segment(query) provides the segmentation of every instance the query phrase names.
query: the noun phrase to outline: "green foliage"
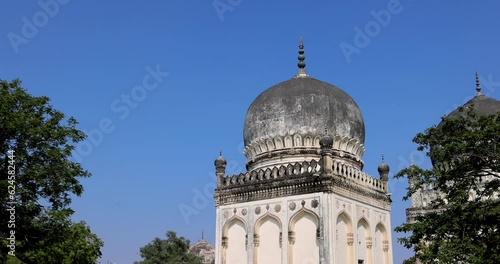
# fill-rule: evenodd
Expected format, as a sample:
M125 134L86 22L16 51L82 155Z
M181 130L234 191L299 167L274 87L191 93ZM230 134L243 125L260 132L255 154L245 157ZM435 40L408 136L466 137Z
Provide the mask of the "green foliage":
M135 264L160 264L164 263L187 264L201 264L202 260L201 258L192 254L188 251L189 247L190 241L182 237L177 237L175 232L169 230L166 234L167 239L155 238L152 242L145 246L140 249L140 255L145 260L133 263Z
M407 248L413 248L416 253L416 257L409 259L404 263L415 263L416 259L424 263L500 263L500 202L497 198L500 190L500 153L500 113L489 116L478 116L471 109L464 116L451 118L445 117L440 125L429 128L423 133L419 133L413 140L418 146L418 151L426 151L433 163L432 169L423 169L413 165L396 173L395 178L406 177L412 182L404 199L408 200L418 190L430 184L442 194L438 197L427 206L428 213L418 216L414 223L407 223L395 228L396 232L412 233L407 237L402 238L398 241Z
M102 241L94 235L84 223L74 223L69 220L74 211L70 207L71 195L81 196L83 188L78 179L80 177L90 177L90 173L82 168L79 163L72 162L70 158L75 144L85 139L86 135L76 128L77 122L72 116L66 120L64 114L50 106L48 97L34 97L21 87L20 79L9 82L0 79L0 183L1 219L10 219L11 214L7 209L15 208L15 219L8 224L0 224L0 232L3 238L9 237L13 229L15 233L15 258L9 257L9 263L95 263L101 254ZM9 249L6 245L10 241L4 241L0 249L0 262L6 263Z

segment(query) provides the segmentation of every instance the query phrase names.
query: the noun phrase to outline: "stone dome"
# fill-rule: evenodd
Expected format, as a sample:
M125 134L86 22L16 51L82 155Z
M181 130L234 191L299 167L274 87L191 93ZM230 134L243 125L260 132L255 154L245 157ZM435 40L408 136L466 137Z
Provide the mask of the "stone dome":
M320 147L319 140L324 134L325 128L334 140L333 149L338 149L351 154L359 161L364 152L365 126L361 112L357 104L346 92L331 84L313 78L306 74L302 42L299 50L299 72L295 77L275 85L262 92L253 102L248 109L244 123L244 133L245 154L249 160L254 159L257 155L276 151L281 149L307 147ZM286 137L291 137L288 143Z
M263 138L272 138L289 134L299 133L304 135L309 134L322 136L325 126L331 134L354 139L363 144L365 139L365 128L360 109L351 97L341 89L333 85L310 77L296 77L271 87L259 95L250 106L246 115L244 127L244 142L246 146L251 144Z
M470 100L463 105L463 111L460 111L460 108L456 109L447 115L449 117L453 117L466 116L468 110L472 109L480 116L485 116L494 114L500 111L500 101L486 96L481 92L481 88L478 76L476 72L476 95ZM443 120L439 125L439 126L443 124Z

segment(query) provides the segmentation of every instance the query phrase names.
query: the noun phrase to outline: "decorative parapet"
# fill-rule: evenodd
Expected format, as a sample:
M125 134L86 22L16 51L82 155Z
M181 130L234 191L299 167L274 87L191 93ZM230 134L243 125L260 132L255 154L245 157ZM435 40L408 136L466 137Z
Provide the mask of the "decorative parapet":
M220 189L228 188L235 186L254 184L287 177L309 175L313 176L320 173L321 171L320 163L315 160L309 162L305 161L292 164L284 165L278 167L262 169L258 169L248 172L230 176L227 176L222 179L222 186L219 186ZM333 174L347 181L353 182L366 187L383 192L386 192L385 187L381 180L369 175L352 165L334 159L332 168L333 170Z
M319 155L320 146L319 143L321 136L303 135L297 133L293 135L278 136L272 139L262 139L258 141L250 143L244 150L245 155L249 161L254 160L260 156L267 156L273 152L284 150L299 149L306 149L317 150ZM332 150L336 150L348 153L354 156L356 160L360 160L365 151L364 145L357 140L336 135L331 137L334 139Z
M408 223L412 223L416 222L416 218L421 215L423 215L427 213L435 212L439 212L443 210L445 210L445 208L441 208L417 207L413 207L411 208L407 208L406 211L406 222Z

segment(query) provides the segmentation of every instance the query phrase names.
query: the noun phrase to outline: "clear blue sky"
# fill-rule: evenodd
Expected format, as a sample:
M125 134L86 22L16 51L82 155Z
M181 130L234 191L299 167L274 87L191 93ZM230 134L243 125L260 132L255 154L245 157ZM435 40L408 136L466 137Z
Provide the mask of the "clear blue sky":
M62 1L44 8L36 1L4 1L0 18L0 78L10 80L19 77L31 94L50 96L53 106L80 121L79 129L94 133L94 140L88 142L92 149L81 148L82 165L93 174L92 178L83 180L85 191L82 197L74 199L75 220L85 220L104 242L102 262L130 263L139 259L138 249L156 237L163 237L166 230L174 230L193 241L199 240L203 229L207 240L214 242L215 223L213 163L221 147L229 164L228 173L244 171L245 158L242 154L242 129L246 110L256 96L272 85L290 78L296 73L297 47L300 35L304 36L307 71L311 76L339 86L351 95L361 108L366 126L365 171L378 177L377 169L382 152L391 168L391 175L408 164L412 154L417 165L428 166L428 162L411 141L415 134L438 122L441 116L462 104L475 94L474 72L478 71L483 82L483 93L500 99L500 21L498 1L425 1L421 0L333 1L276 1L220 0L218 5L229 7L225 12L216 10L213 1ZM404 222L407 203L401 201L407 185L405 180L391 180L390 187L393 194L392 227ZM394 262L399 263L411 253L395 242L396 233L393 240ZM392 10L390 21L377 22L373 14L382 10ZM371 36L355 44L356 27L365 32L367 25ZM182 205L194 207L188 223L178 208ZM149 90L133 88L142 84L145 77L148 84L158 86ZM358 50L347 57L342 48L347 45ZM146 68L156 69L158 64L160 75L152 76ZM135 95L128 104L124 101L131 92ZM101 139L94 131L103 131Z

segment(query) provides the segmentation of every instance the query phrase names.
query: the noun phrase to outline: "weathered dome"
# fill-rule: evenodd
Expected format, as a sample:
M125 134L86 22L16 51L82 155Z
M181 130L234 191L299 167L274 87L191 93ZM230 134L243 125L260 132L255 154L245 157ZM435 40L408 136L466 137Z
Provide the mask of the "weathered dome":
M360 109L351 97L344 91L333 85L310 77L296 77L273 86L262 93L256 98L247 111L244 127L244 142L247 146L261 139L279 136L292 135L296 133L322 136L325 126L331 134L354 139L363 145L365 138L365 128Z
M453 117L466 116L468 110L472 109L480 116L485 116L494 114L500 111L500 101L486 96L481 92L481 88L478 76L476 72L476 90L477 92L475 97L474 97L463 105L463 111L460 111L460 108L456 109L447 115L449 117ZM442 122L438 125L442 125L443 121Z
M251 169L270 167L299 161L303 161L320 158L320 142L326 130L330 136L331 142L323 141L332 149L335 156L348 161L361 168L362 164L361 156L364 152L365 128L361 111L355 102L346 92L331 84L312 78L306 73L305 68L303 44L302 39L299 48L299 70L296 76L288 80L275 85L262 92L253 102L248 109L244 124L244 133L245 154L248 160L247 167Z
M481 94L476 96L463 105L464 111L460 112L459 109L456 109L447 116L452 117L464 116L470 108L473 108L476 113L481 116L485 116L494 114L500 111L500 101L493 98L488 97Z

